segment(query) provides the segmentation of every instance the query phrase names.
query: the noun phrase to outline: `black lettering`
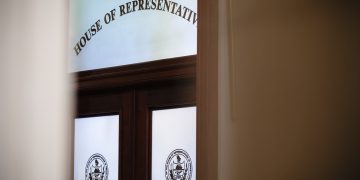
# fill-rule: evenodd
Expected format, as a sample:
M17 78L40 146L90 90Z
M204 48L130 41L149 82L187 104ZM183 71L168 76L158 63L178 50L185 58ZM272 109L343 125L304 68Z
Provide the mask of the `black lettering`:
M145 9L148 10L150 9L150 4L149 0L146 0L145 5Z
M132 1L133 7L133 11L136 11L136 7L138 6L138 1Z
M193 24L197 23L198 18L197 17L197 13L194 12L193 20Z
M152 0L151 4L152 3L151 9L153 10L156 9L156 4L155 0Z
M191 22L190 21L190 19L193 13L192 9L191 11L190 9L190 13L187 19L187 21Z
M139 10L144 10L144 6L142 5L144 5L144 1L143 0L139 0Z
M162 5L161 7L162 3L163 0L158 0L157 9L158 10L164 10L160 8L162 7Z
M185 17L187 13L190 9L184 6L183 5L184 11L184 13L182 17L185 19Z
M80 46L83 47L86 45L86 39L83 35L80 39Z
M111 21L114 21L115 19L115 15L116 9L114 9L110 11L111 15Z
M94 24L96 24L97 30L97 32L101 30L102 29L102 25L100 24L100 20L99 20Z
M94 23L91 27L91 33L92 31L91 35L95 35L97 31L96 28L95 24Z
M80 53L81 49L79 43L79 41L74 48L76 55L78 55Z
M165 0L165 1L164 5L165 3L164 8L164 12L166 8L167 13L168 12L170 11L170 4L171 0L170 2L167 0Z
M106 24L110 23L111 19L111 17L110 13L106 13L104 17L104 21Z
M178 4L174 2L172 2L173 6L171 13L174 14L174 11L176 7Z
M181 17L182 12L181 14L181 12L182 6L180 4L175 14Z
M90 29L84 34L88 42L90 40L92 36L91 37Z
M118 6L120 7L120 16L124 16L122 15L126 14L125 11L125 5Z
M131 7L131 2L127 2L126 4L126 8L127 12L128 13L132 12Z

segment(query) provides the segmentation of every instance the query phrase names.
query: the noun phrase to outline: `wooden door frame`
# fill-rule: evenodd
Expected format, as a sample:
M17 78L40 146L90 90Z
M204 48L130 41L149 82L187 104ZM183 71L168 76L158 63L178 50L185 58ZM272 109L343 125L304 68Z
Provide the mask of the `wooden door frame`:
M151 180L151 111L155 109L190 106L195 105L196 97L195 83L196 69L196 56L187 56L129 65L102 69L79 72L77 74L77 117L86 117L113 114L115 113L120 115L119 162L119 179L140 180Z
M219 19L219 0L198 0L198 46L196 76L197 86L196 84L197 97L196 101L197 105L197 128L197 141L197 180L218 180L218 166L219 162L218 157L218 104L218 73L219 61L218 57Z
M219 0L198 0L198 52L196 58L192 57L187 57L196 61L196 67L194 69L195 62L185 62L178 64L163 64L158 67L153 67L139 66L139 68L130 68L126 72L118 71L115 67L111 70L105 70L98 74L92 74L88 72L80 72L77 81L77 92L82 93L86 93L94 91L101 91L104 87L119 88L129 85L134 85L147 82L155 82L160 79L183 78L196 78L196 94L197 116L197 180L218 180L218 166L219 162L218 157L218 78L218 23L219 12L218 10ZM167 69L171 71L157 78L151 78L155 75L152 72L156 69ZM105 78L109 78L106 82L98 84L97 82ZM135 75L136 79L127 79L126 76Z

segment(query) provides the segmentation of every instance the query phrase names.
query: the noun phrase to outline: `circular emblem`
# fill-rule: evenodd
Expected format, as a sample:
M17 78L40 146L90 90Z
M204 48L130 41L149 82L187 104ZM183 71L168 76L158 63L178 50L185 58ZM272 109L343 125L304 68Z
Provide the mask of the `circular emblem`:
M177 149L173 151L172 151L168 157L166 162L165 169L165 174L166 180L190 180L192 175L192 162L190 157L188 153L185 151L181 149Z
M89 159L86 165L85 174L85 180L107 180L108 178L108 165L105 158L101 154L97 153L95 154L93 154Z

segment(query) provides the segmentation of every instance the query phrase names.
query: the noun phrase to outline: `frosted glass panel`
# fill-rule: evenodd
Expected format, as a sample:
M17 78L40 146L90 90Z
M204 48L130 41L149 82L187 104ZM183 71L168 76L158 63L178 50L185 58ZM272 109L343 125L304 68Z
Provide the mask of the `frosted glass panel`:
M79 71L123 65L182 56L195 55L197 51L197 0L132 0L101 1L97 0L70 0L70 37L69 54L72 66L71 71Z
M196 107L190 107L186 108L182 108L172 109L153 111L152 120L152 179L155 180L195 180L196 174Z
M75 120L75 140L74 163L74 180L88 180L92 179L111 180L118 180L118 172L119 132L119 115L114 116L106 116L86 118L79 118Z

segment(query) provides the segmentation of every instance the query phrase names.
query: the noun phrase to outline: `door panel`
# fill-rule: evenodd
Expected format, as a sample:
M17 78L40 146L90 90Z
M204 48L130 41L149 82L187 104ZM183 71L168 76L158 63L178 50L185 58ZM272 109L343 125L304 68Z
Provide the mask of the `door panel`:
M133 65L125 67L113 68L89 71L78 73L77 114L77 118L84 117L91 117L117 114L120 118L119 141L119 179L134 180L151 180L151 168L152 162L151 158L152 150L152 112L155 110L195 106L195 57L185 57L185 59L177 59L162 61Z

